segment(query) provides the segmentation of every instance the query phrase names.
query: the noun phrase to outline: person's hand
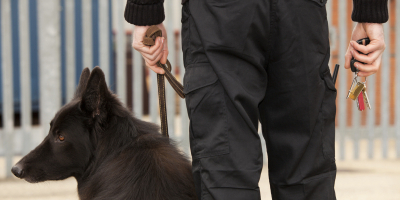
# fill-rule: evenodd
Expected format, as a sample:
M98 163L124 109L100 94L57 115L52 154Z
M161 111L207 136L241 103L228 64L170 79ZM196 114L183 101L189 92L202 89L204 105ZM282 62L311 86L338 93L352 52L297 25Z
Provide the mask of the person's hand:
M358 23L353 31L351 40L345 56L345 67L346 69L350 68L350 61L353 57L360 62L355 62L355 67L361 71L358 72L358 76L365 77L372 75L378 71L381 63L382 58L382 54L385 49L385 46L383 28L382 24L376 23ZM358 44L356 41L367 37L370 39L370 44L366 46ZM368 55L359 54L358 50L363 53ZM366 63L366 64L359 63L361 62Z
M155 44L155 45L151 46L147 46L143 44L143 39L149 26L135 26L133 34L133 40L132 47L136 50L140 52L144 59L147 67L148 67L155 72L159 74L163 74L165 73L163 69L157 66L157 62L159 61L163 64L166 64L167 60L168 52L167 36L165 28L163 24L162 23L158 25L157 25L162 31L162 33L163 37L157 37Z

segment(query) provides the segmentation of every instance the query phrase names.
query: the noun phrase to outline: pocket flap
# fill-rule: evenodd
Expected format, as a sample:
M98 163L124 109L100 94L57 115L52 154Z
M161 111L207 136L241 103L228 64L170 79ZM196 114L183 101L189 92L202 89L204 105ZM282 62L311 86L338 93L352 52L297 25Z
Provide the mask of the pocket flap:
M198 64L194 64L187 66L185 70L184 81L184 88L183 92L186 94L197 89L210 85L214 83L218 80L218 78L214 71L209 63L200 63Z
M323 77L328 88L334 91L337 91L335 87L335 85L333 81L333 79L329 70L329 68L326 72L325 70Z

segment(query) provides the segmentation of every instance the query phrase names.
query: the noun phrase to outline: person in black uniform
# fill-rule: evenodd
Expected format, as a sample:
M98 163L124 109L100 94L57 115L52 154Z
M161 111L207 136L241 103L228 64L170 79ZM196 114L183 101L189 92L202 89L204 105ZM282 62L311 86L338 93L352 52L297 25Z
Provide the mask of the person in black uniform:
M335 135L336 91L328 65L330 55L327 17L325 5L327 0L231 0L184 0L182 11L182 46L185 67L184 84L187 109L190 120L190 143L192 156L193 174L198 198L202 200L260 200L260 193L258 184L263 164L262 150L258 130L258 122L260 121L267 148L269 177L272 199L277 200L335 200L334 184L336 175L335 152L334 147ZM356 63L360 76L369 76L378 70L385 47L382 24L388 20L387 0L354 0L352 18L357 24L354 30L346 55L345 69L349 67L351 57L367 64ZM157 73L164 73L162 69L156 66L157 61L166 62L168 51L165 28L162 23L164 19L163 0L128 0L125 11L125 19L130 23L135 24L133 47L141 53L148 67ZM163 31L164 38L158 38L155 45L151 47L144 46L141 41L149 25L158 25ZM358 45L355 41L368 36L372 42L367 46ZM369 54L363 55L354 50Z

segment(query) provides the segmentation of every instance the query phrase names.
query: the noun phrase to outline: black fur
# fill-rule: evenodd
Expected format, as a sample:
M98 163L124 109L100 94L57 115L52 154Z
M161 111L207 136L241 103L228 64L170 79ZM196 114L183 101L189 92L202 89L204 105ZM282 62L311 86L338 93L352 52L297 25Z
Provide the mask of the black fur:
M77 179L79 197L83 200L95 199L174 200L192 200L196 199L190 163L176 148L169 139L160 135L158 126L135 118L131 114L120 102L115 95L108 90L102 70L97 67L91 72L87 68L83 70L78 87L73 100L59 110L52 121L49 133L41 144L18 162L13 169L13 173L29 182L40 182L48 180L61 180L73 176ZM59 138L60 134L65 137L62 142ZM15 170L21 170L18 174Z

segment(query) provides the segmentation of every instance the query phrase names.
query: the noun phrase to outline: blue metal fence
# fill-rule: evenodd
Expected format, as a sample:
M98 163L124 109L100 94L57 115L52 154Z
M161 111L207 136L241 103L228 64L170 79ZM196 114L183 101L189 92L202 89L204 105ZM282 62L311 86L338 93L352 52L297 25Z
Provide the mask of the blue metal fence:
M75 35L75 84L78 84L80 73L84 67L88 67L99 66L99 29L98 0L92 0L92 21L93 29L92 33L93 53L93 66L83 66L83 53L82 4L82 0L75 0L74 9L75 19L74 23ZM30 36L31 79L32 111L36 112L39 111L39 75L38 71L39 65L38 44L38 37L37 33L38 29L37 16L37 0L29 0L29 12ZM20 113L21 109L20 62L20 50L19 27L19 17L18 0L12 0L11 5L12 44L13 81L14 109L15 113ZM66 86L66 41L65 4L65 0L61 0L60 22L61 38L61 56L62 78L62 103L67 103ZM110 88L115 92L115 70L114 55L115 51L114 46L114 36L112 28L112 20L109 20L109 45L110 49L109 53L110 60L109 64L110 68ZM1 87L2 78L0 75L0 113L2 110L2 104L3 100L2 96ZM111 0L107 0L108 4L109 18L112 18ZM0 36L0 46L1 44L1 34ZM0 67L2 65L0 61Z

